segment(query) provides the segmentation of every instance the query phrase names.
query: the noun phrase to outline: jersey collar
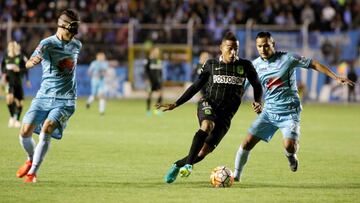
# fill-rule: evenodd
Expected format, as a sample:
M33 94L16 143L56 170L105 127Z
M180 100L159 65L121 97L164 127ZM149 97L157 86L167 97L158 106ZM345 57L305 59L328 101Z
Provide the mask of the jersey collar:
M220 54L219 61L219 62L224 63L223 58L222 54L221 56ZM239 60L239 57L237 55L234 62Z
M276 50L275 52L270 58L266 60L261 57L260 57L262 61L270 63L276 60L278 53Z

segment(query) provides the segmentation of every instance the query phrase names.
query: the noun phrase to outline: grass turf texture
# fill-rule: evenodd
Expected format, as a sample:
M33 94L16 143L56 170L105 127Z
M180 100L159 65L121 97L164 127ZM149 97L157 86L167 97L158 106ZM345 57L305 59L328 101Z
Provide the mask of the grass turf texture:
M0 202L178 202L330 202L358 202L360 197L360 105L305 105L302 114L301 132L300 165L298 172L294 173L289 170L287 159L284 157L280 131L268 144L260 142L252 152L241 184L237 183L231 188L215 189L210 186L209 179L212 168L221 165L226 165L233 169L234 156L251 123L255 117L249 103L243 103L233 121L230 131L215 151L203 161L195 166L192 175L186 179L179 178L172 184L164 183L163 176L174 161L182 157L187 153L194 134L198 128L195 104L186 104L171 112L167 112L159 116L147 117L145 113L145 101L136 100L108 101L106 115L100 116L95 102L90 109L85 109L85 100L79 99L77 108L61 141L52 140L51 148L39 172L37 184L24 184L22 180L15 177L15 172L25 159L25 155L18 141L18 129L7 129L8 114L4 100L0 100ZM30 105L27 99L24 110Z

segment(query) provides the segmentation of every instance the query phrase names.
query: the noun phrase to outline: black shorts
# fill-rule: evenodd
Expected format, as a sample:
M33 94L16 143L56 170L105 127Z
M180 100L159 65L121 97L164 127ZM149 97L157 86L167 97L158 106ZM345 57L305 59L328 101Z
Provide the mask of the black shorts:
M151 85L151 91L156 91L161 90L162 86L160 82L152 82Z
M14 95L14 99L15 98L18 100L23 100L24 98L24 91L22 86L14 85L9 85L8 88L8 92L9 94L13 94Z
M220 111L218 109L214 109L211 104L207 101L205 100L201 100L198 104L197 114L199 123L201 127L201 122L204 120L209 120L214 122L215 126L211 134L206 137L205 143L215 148L216 148L229 129L231 124L231 120L234 114L230 114L226 112Z

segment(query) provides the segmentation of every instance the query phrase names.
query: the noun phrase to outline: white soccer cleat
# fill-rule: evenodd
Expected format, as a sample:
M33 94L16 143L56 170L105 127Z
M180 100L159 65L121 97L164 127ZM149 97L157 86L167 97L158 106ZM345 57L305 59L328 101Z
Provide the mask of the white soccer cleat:
M16 128L20 128L21 126L21 122L17 120L14 122L14 127Z
M10 119L9 117L8 126L10 128L14 127L15 123L15 119L11 117Z

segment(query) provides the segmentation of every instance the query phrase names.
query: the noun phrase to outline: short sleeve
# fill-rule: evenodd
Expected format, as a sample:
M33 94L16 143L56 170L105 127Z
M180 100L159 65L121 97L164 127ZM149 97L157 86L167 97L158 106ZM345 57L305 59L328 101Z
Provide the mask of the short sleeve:
M304 57L305 56L299 56L301 55L289 53L289 58L294 62L295 66L295 67L308 68L309 68L312 59Z
M36 48L32 55L31 56L31 57L40 56L42 58L46 58L46 50L48 46L48 43L44 40L42 40Z

